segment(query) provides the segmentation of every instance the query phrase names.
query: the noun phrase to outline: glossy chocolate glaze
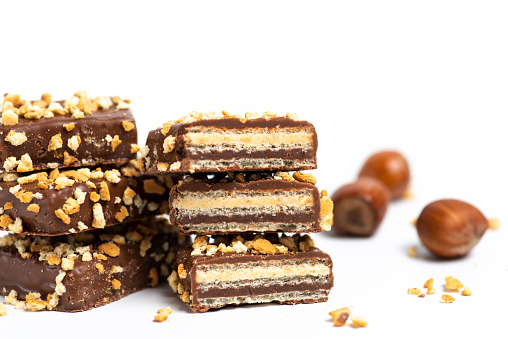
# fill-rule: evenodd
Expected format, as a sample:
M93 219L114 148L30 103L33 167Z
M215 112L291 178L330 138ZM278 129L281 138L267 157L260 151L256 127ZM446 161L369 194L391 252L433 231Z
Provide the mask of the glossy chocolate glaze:
M80 119L73 118L71 114L61 115L56 114L54 118L43 118L36 120L27 119L21 116L17 125L10 126L0 125L0 169L4 171L4 162L9 157L15 157L18 161L24 153L30 156L34 171L50 168L90 166L101 164L107 164L124 162L135 158L136 154L130 154L130 144L137 144L137 131L136 127L126 132L122 125L122 121L130 122L135 124L135 120L130 110L116 110L116 104L108 110L102 110ZM26 133L27 141L17 147L4 140L10 130ZM47 150L51 137L60 133L63 143L62 147L52 151ZM117 134L122 143L113 151L111 143L107 143L106 138L107 134L113 137ZM81 142L76 151L69 148L67 142L73 136L81 137ZM64 166L64 150L78 159L71 164ZM71 131L67 131L62 125L74 123L75 127ZM52 163L51 167L47 166Z
M163 135L160 128L149 132L146 144L150 149L146 161L146 173L158 173L157 162L164 162L170 164L177 162L181 163L180 169L173 171L182 173L189 172L192 160L219 160L223 159L230 160L246 158L262 161L260 168L243 168L238 164L228 167L221 167L213 166L209 168L195 169L196 172L251 171L264 170L294 170L313 169L317 168L316 155L318 144L317 135L312 124L306 121L299 121L281 117L267 119L263 118L249 119L243 122L236 118L212 119L196 121L191 123L172 125L167 135ZM228 130L233 129L239 130L257 128L271 130L286 128L301 129L310 129L313 133L312 150L295 149L255 151L246 150L199 153L190 152L186 147L185 134L194 127L201 127ZM287 161L296 160L308 160L312 165L295 167L283 166L277 167L263 164L263 160L276 158ZM175 147L173 151L168 153L163 153L163 141L169 136L175 137Z
M124 245L118 244L120 255L116 257L107 256L107 260L95 259L88 261L82 261L80 255L74 262L74 268L67 272L62 282L67 291L60 297L56 310L72 312L87 310L104 305L121 298L133 292L150 286L152 282L148 275L151 268L155 267L160 275L160 265L163 263L171 268L170 263L165 263L163 258L159 263L154 258L156 254L163 254L164 259L169 251L175 253L178 248L189 244L190 240L164 227L159 227L159 232L151 240L152 245L143 258L140 254L140 242L127 241ZM12 290L18 291L19 300L24 300L26 295L31 292L39 292L43 301L48 294L54 294L56 285L55 278L62 269L60 266L50 265L45 261L38 261L39 252L32 253L32 258L22 259L14 246L0 247L0 288L5 296ZM125 235L128 230L135 229L138 222L133 222L110 228L112 234ZM156 229L160 226L166 225L166 221L159 219L147 219L139 223ZM98 249L100 232L105 235L108 231L92 231L96 239L90 243L96 253L103 253ZM121 289L114 289L111 282L114 278L121 282ZM65 237L51 237L54 243L67 241ZM112 273L111 269L115 265L123 268L123 272ZM100 273L96 267L99 262L104 268L104 272ZM163 246L164 242L169 245Z
M265 179L243 183L238 182L218 183L209 184L204 182L185 182L181 181L171 189L169 200L170 216L171 222L180 228L181 232L185 234L211 235L215 234L228 233L220 230L204 232L195 232L189 231L187 225L218 223L252 223L263 222L284 223L287 225L273 232L303 232L294 227L303 223L310 223L309 228L304 232L321 232L322 230L320 223L320 199L319 192L316 186L308 183L304 183L296 181L272 180L263 180ZM253 215L246 214L240 215L206 215L198 213L192 216L184 216L180 214L178 209L174 207L174 201L178 199L181 194L190 193L211 193L217 191L233 192L237 191L274 194L277 191L290 191L292 190L297 191L306 190L310 190L313 196L314 206L311 210L304 212L297 212L293 214L285 213L261 213ZM255 232L269 232L264 230L258 230Z
M186 304L195 312L207 312L211 307L200 303L199 298L213 298L243 296L252 296L292 291L299 292L326 290L330 290L333 286L334 279L332 271L333 265L330 256L317 248L313 248L309 251L284 254L266 255L227 253L218 252L212 256L202 255L190 255L193 249L189 247L179 249L177 258L174 265L175 268L182 264L187 273L187 277L179 280L185 291L189 291L192 299ZM198 267L202 265L220 265L227 264L232 265L244 263L267 261L273 261L296 260L323 260L330 269L330 273L326 283L318 282L311 284L307 283L291 284L290 283L277 286L271 285L253 287L249 286L237 288L231 288L225 289L213 288L203 293L199 290L200 284L196 282L196 272ZM299 303L306 303L326 301L327 297L313 300L288 300L280 303L292 304Z
M87 226L88 230L92 229L93 214L92 210L94 203L90 198L90 192L99 192L100 182L106 181L110 194L110 201L98 200L102 207L107 226L119 223L115 216L124 205L130 214L122 222L126 222L160 214L162 213L160 207L164 205L168 198L169 190L165 185L162 177L152 176L127 177L122 175L118 183L112 183L105 179L89 179L95 184L96 188L91 188L84 183L76 182L73 186L64 188L60 190L39 188L37 182L21 185L21 188L34 194L38 193L42 194L42 199L34 199L29 203L22 202L8 190L19 183L15 182L0 182L0 197L1 207L7 202L12 202L13 208L4 210L3 214L9 215L13 219L22 218L23 233L39 235L54 235L71 234L70 228L79 233L78 222L82 222ZM87 193L84 203L80 205L79 211L69 216L71 222L67 225L55 215L55 211L63 206L68 198L74 198L74 191L78 188ZM115 203L116 197L122 198L128 186L137 193L142 200L147 202L141 210L134 204L126 205L123 200L119 203ZM167 189L162 195L145 192L143 188L143 180L152 179ZM40 209L38 213L26 210L28 206L35 203L39 205ZM151 202L157 203L159 207L150 212L147 204Z

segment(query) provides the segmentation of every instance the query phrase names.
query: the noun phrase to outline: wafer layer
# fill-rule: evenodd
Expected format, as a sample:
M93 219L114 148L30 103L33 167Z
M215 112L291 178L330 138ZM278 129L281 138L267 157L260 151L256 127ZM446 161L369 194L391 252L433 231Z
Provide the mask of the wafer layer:
M316 167L317 136L314 127L309 122L295 120L283 117L268 117L252 119L234 118L226 118L218 119L204 119L200 120L193 118L158 129L150 132L148 137L145 161L145 166L148 173L169 172L205 172L312 169Z
M260 303L276 302L285 304L310 303L327 300L329 291L333 285L332 262L329 256L313 246L309 251L304 251L280 254L224 253L218 252L212 255L192 255L192 248L180 249L175 265L176 269L170 278L170 284L184 302L195 312L204 312L212 308L218 308L233 304Z

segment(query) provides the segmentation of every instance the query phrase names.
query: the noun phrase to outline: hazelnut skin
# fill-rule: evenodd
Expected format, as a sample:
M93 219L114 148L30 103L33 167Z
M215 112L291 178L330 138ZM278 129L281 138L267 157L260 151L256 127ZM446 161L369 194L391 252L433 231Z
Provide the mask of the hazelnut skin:
M445 258L454 258L462 256L468 253L479 241L488 227L488 222L484 215L475 207L468 203L458 200L448 199L433 202L427 205L422 211L417 220L416 224L418 235L423 244L433 253L438 256Z
M359 177L367 176L368 177L373 177L384 183L391 192L392 200L396 200L402 198L409 185L410 179L410 173L407 161L401 153L394 151L383 151L371 155L366 161L360 171Z
M348 184L341 187L331 196L334 203L334 222L332 227L338 232L344 234L360 236L371 236L377 229L383 219L390 201L390 193L387 187L381 182L376 179L367 177L363 177L352 183Z

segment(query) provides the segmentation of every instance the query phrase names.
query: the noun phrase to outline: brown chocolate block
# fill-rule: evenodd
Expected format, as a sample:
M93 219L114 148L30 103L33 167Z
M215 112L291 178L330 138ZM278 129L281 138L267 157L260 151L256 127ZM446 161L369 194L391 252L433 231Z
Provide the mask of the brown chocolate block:
M213 252L209 253L214 245L206 245L207 253L199 251L199 244L194 244L195 249L189 247L180 249L174 266L174 270L168 280L171 287L193 312L205 312L210 309L233 305L276 302L282 304L313 303L327 301L330 290L333 286L332 260L329 255L314 247L312 240L304 241L306 246L300 245L303 250L290 251L282 245L274 243L262 238L255 238L249 241L233 240L229 246L220 245ZM287 241L296 237L285 237Z
M132 162L117 169L113 168L107 170L83 168L63 171L56 169L50 172L40 172L18 177L15 173L3 173L4 180L13 180L0 183L0 229L21 233L41 235L57 235L74 233L97 228L102 228L119 223L143 218L168 212L167 199L173 183L169 176L146 176L141 174Z
M161 278L166 277L179 247L189 243L189 238L177 234L176 230L163 218L154 218L136 222L126 223L114 226L105 230L96 230L69 236L49 237L28 236L13 234L0 238L0 289L8 302L22 308L26 307L30 310L41 310L45 309L70 312L83 311L104 305L124 297L129 294L150 286L155 287Z
M151 131L148 136L145 148L142 152L145 157L145 168L147 173L176 172L188 173L203 172L299 170L316 168L317 135L312 124L306 121L295 120L289 117L234 118L228 116L213 119L206 117L201 119L199 115L194 114L181 119L176 122L170 122L166 124L162 128Z
M332 210L324 208L322 199L331 200L327 197L321 198L317 187L310 183L300 182L295 180L287 181L278 176L282 173L278 173L272 178L267 176L263 179L243 182L222 180L218 182L211 182L205 179L190 181L191 176L180 182L172 188L169 199L170 219L184 234L197 234L201 235L249 232L285 232L300 233L319 232L330 229L332 218ZM284 173L287 177L291 178L290 174Z
M134 159L139 148L137 144L137 131L134 118L126 102L116 98L103 97L91 98L84 92L78 92L70 99L64 102L51 102L51 97L31 103L20 100L18 96L6 95L0 109L2 118L0 126L0 169L9 172L24 172L65 167L76 167L125 162Z

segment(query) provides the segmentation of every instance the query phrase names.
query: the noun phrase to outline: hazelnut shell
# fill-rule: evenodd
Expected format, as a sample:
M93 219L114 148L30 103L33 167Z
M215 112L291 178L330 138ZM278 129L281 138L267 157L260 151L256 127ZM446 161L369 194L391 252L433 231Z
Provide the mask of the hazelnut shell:
M488 222L484 215L475 207L468 203L459 200L449 199L432 202L427 205L422 211L417 220L416 224L418 235L423 244L432 252L438 256L445 258L454 258L462 256L468 253L479 241L488 227Z
M392 199L395 200L402 198L409 185L410 179L410 173L407 161L401 153L394 151L383 151L371 155L366 161L360 171L359 176L360 177L366 176L375 178L382 182L387 186L391 193Z
M373 178L363 177L352 183L342 186L331 196L334 203L334 222L332 227L339 233L360 236L371 236L377 229L383 219L390 201L390 192L383 183Z

